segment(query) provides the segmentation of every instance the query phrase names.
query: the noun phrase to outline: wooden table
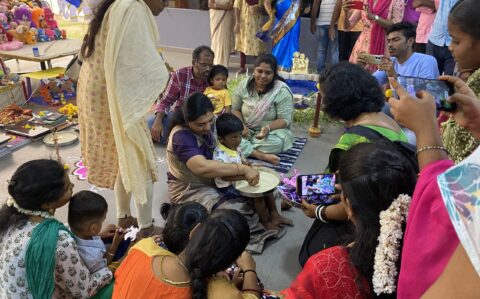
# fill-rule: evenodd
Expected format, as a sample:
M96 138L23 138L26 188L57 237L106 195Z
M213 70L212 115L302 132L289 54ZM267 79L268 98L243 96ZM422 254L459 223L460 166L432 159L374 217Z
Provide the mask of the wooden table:
M51 60L63 57L68 56L74 55L78 53L80 49L82 44L82 40L70 39L65 40L59 40L48 42L40 42L33 45L25 45L21 48L17 50L9 51L0 51L0 58L23 60L37 62L41 63L41 69L46 70L48 64L48 68L52 68L51 64ZM39 50L40 56L35 57L32 49L36 46Z

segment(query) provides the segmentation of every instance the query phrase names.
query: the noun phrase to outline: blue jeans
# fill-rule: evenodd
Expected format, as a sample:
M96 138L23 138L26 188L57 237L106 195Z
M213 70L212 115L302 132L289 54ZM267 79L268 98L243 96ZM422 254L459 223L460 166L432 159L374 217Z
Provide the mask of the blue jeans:
M161 135L161 138L159 143L162 145L166 145L168 141L167 139L169 134L170 124L173 118L173 112L171 112L166 114L162 121L164 129ZM147 118L147 125L149 129L151 129L153 125L155 119L155 115L154 115Z
M329 29L330 25L317 25L318 38L317 61L317 72L320 74L325 68L326 64L335 64L339 62L338 37L338 31L339 30L335 29L335 36L334 41L330 40L329 33Z

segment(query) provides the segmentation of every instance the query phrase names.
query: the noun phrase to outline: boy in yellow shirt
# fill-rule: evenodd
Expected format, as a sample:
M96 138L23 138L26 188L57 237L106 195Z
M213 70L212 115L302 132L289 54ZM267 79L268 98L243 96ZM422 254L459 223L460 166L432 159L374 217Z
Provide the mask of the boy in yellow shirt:
M228 77L228 70L225 66L221 65L214 65L210 73L208 80L210 86L205 89L204 93L211 101L215 108L213 113L217 116L225 112L230 113L231 111L231 99L228 91L226 86Z

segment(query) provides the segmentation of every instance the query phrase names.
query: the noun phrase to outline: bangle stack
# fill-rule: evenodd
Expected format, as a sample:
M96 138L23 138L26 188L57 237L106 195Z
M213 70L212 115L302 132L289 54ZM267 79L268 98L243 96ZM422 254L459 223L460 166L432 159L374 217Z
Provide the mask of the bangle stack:
M419 148L416 152L417 155L421 153L422 152L430 150L441 150L447 153L448 155L448 152L446 148L442 146L432 145L434 146L427 146Z
M326 205L318 205L315 211L316 218L323 222L324 223L328 223L328 221L326 215Z

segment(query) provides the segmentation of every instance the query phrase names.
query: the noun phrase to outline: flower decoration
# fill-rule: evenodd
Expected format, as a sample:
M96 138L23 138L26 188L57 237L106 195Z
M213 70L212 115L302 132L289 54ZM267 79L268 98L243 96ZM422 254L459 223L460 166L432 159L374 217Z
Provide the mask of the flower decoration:
M402 193L392 203L388 209L380 212L380 234L378 238L379 243L376 249L374 264L374 273L372 281L374 292L378 295L384 293L391 294L396 291L396 279L398 274L398 270L396 264L400 254L399 246L403 236L402 224L407 218L409 205L411 201L411 197Z
M126 240L130 239L131 241L135 241L137 234L140 230L140 228L132 226L126 230L126 235L125 233L124 239Z

